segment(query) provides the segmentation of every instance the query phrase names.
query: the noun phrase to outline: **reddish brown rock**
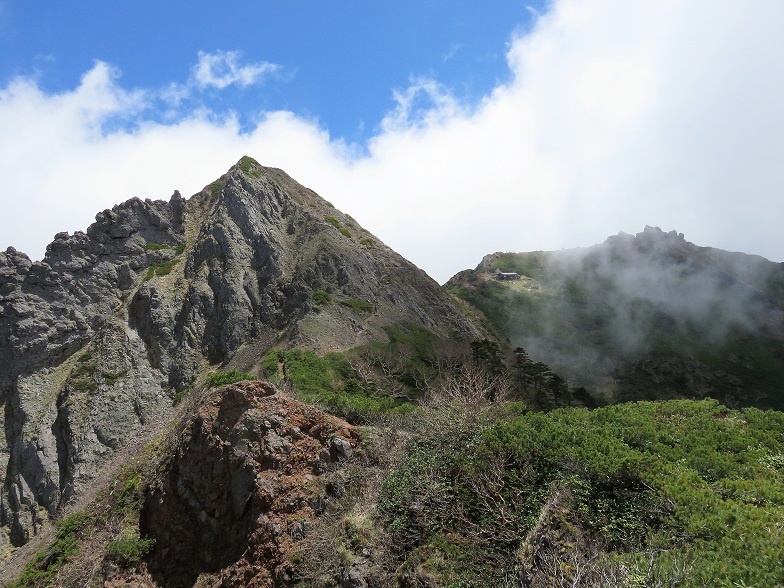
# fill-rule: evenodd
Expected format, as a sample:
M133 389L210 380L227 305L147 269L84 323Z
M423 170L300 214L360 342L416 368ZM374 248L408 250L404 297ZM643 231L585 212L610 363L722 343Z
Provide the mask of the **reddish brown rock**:
M151 491L142 515L141 528L143 533L156 539L155 548L148 563L149 572L157 584L173 587L193 586L200 574L211 574L221 579L220 586L272 587L288 583L292 570L286 556L309 534L316 516L313 509L324 497L318 493L318 476L349 457L360 440L357 431L345 422L288 397L269 384L261 382L242 382L215 391L208 397L191 426L189 435L170 462L157 488Z

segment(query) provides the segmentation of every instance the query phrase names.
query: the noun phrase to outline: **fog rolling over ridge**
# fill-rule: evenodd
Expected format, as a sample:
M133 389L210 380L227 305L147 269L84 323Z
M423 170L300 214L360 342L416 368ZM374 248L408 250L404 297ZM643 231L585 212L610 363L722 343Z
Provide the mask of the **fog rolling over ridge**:
M764 293L771 271L770 263L761 258L740 254L720 254L707 248L703 249L686 242L682 234L666 233L649 227L636 237L624 233L611 238L605 244L582 250L570 250L552 254L548 268L554 278L562 280L567 295L580 314L604 319L613 343L620 354L633 354L649 351L656 330L663 328L714 343L722 343L730 331L761 333L772 328L781 317L781 311Z
M649 227L636 235L621 233L593 247L552 252L497 253L486 256L476 270L461 273L449 282L459 295L478 306L513 346L523 347L534 359L548 363L574 386L584 385L606 400L647 398L646 387L656 385L665 396L714 396L731 401L745 396L768 396L774 374L783 371L784 356L784 267L760 257L697 246L687 241L681 233ZM520 273L519 281L498 281L494 275L497 270Z

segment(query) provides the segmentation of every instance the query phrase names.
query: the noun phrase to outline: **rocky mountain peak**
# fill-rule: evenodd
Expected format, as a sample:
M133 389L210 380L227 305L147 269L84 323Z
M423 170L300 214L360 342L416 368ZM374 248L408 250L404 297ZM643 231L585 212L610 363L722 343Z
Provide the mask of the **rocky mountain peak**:
M11 248L0 254L0 399L5 407L0 471L3 475L0 508L1 541L20 546L36 533L64 502L90 484L104 463L131 440L143 436L171 413L174 395L193 386L208 365L251 368L273 343L324 352L343 349L386 337L384 327L404 320L418 324L437 335L473 339L481 333L461 314L433 280L346 215L278 169L264 167L245 156L224 175L187 200L176 191L168 201L133 198L99 213L86 232L58 233L40 263Z

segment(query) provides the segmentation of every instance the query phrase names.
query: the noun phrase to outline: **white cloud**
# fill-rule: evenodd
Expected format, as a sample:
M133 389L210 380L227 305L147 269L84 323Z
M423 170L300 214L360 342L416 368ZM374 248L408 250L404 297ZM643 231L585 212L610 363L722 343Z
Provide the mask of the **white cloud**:
M176 116L170 124L143 122L134 130L107 130L105 122L115 117L138 117L153 98L148 94L123 90L112 68L98 62L74 91L47 96L30 80L18 79L0 91L0 165L1 189L0 246L13 245L38 259L55 231L84 229L95 212L133 196L167 198L175 187L188 196L214 179L245 154L282 169L341 208L440 281L496 250L554 249L593 244L618 231L638 232L647 224L679 230L696 243L761 254L780 262L784 257L784 165L784 39L777 26L784 21L784 3L774 0L750 3L650 1L626 3L590 0L555 1L531 31L510 41L508 57L512 78L469 109L434 80L414 79L410 88L395 93L397 107L387 114L365 151L332 139L317 123L286 112L261 113L253 132L241 133L236 120L205 111ZM242 84L263 74L224 55L222 65L208 68L203 79Z
M193 68L192 77L198 87L202 88L213 87L222 89L234 84L245 87L258 83L265 77L275 72L279 69L278 65L266 62L251 63L244 65L239 64L240 55L238 51L223 51L219 50L214 53L199 51L197 65Z

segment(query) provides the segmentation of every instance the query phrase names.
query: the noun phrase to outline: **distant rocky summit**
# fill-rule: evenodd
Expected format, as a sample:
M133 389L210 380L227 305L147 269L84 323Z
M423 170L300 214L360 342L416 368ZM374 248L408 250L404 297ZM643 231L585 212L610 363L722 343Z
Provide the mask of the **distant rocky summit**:
M498 334L565 377L572 387L585 387L598 403L679 398L713 397L732 405L784 408L781 384L784 379L784 265L760 257L699 246L687 241L682 233L649 226L636 235L621 233L593 247L547 252L487 254L475 269L462 271L446 284L448 290L479 308ZM519 279L512 281L498 280L498 272L515 272Z

